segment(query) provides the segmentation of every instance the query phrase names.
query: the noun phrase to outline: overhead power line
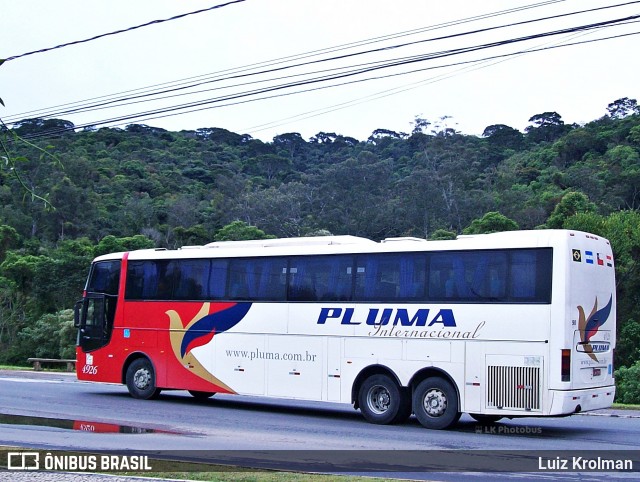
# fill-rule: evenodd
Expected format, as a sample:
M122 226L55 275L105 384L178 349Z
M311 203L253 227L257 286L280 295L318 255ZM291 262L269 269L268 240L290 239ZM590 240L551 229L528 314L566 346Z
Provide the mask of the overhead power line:
M241 99L255 94L247 93L233 97L217 99L211 102L203 102L186 111L166 113L174 110L170 108L159 110L156 114L152 112L148 113L152 117L145 117L140 114L135 114L131 117L115 125L124 125L133 119L139 122L170 117L210 109L226 107L293 95L343 86L353 84L407 75L409 74L444 68L474 64L500 59L569 46L573 46L635 35L640 35L640 32L623 34L597 39L580 41L547 47L528 49L510 53L486 57L478 59L422 68L393 74L389 74L342 82L341 83L276 94L244 100L239 100L224 104L216 104L228 100ZM95 126L97 123L88 123L71 128L53 132L54 135L79 128ZM120 121L117 119L103 122L114 126L113 122ZM53 133L48 132L41 135L46 137ZM216 105L201 106L215 102ZM454 76L445 74L443 78ZM270 90L281 90L276 88Z
M149 120L202 110L244 103L340 86L355 83L386 78L445 67L441 65L421 68L407 71L348 81L342 80L352 76L387 68L413 64L426 61L518 43L534 39L545 38L557 35L589 31L638 21L640 15L627 17L541 33L483 44L391 60L374 66L356 67L348 71L259 88L247 91L239 92L208 99L123 115L75 126L74 129L98 125L114 124L119 125L133 121ZM449 64L445 66L463 65L558 47L558 46L526 50ZM338 80L342 83L277 94L269 94L281 90ZM70 129L62 129L58 131L43 133L43 136L58 134ZM565 46L602 40L598 39L561 45ZM41 137L37 134L32 137Z
M240 84L236 83L231 86L224 86L201 90L193 90L194 88L208 84L273 73L311 65L348 59L354 57L391 51L414 45L469 36L492 31L587 13L640 3L640 0L634 1L532 19L479 29L386 46L298 63L273 67L269 69L256 71L248 68L231 69L231 75L214 75L207 79L198 78L195 82L171 85L163 89L142 91L136 94L132 92L128 95L112 98L99 97L94 101L81 101L77 103L66 104L67 108L53 108L13 115L4 120L9 123L24 119L26 115L35 114L39 117L54 117L93 111L113 107L120 107L145 102L153 102L175 97L193 95L217 90L241 87L247 85L263 83L316 74L323 72L319 71L265 79ZM342 67L335 69L329 69L324 71L341 70L366 66L366 63L359 66ZM500 12L470 18L485 18L496 15ZM421 29L415 29L420 31L431 30L433 26ZM384 64L384 60L368 64ZM463 21L455 21L447 24L458 24ZM388 35L380 38L390 38L396 35ZM362 41L355 43L362 44L368 42ZM334 50L344 50L342 47ZM542 2L546 5L551 2ZM278 61L275 65L283 63ZM404 37L404 33L398 35Z
M394 52L404 47L473 35L526 24L640 3L640 0L511 23L401 43L326 57L326 54L349 50L353 45L362 46L450 26L493 17L515 11L562 2L567 0L549 0L524 7L486 14L436 25L359 41L340 46L317 50L209 74L72 103L37 111L37 117L48 118L109 108L121 108L129 105L229 89L235 91L214 97L152 108L76 125L75 129L92 126L106 125L113 126L179 115L209 109L224 107L387 78L407 75L413 73L454 66L473 66L477 69L480 63L542 50L538 48L451 63L398 71L402 67L457 55L462 55L534 39L578 32L588 32L636 21L640 16L633 16L486 43L416 55L382 59L303 72L265 78L264 76L289 69L299 68L322 63L336 63L367 54L379 56L386 52ZM230 84L199 90L194 88L207 84L233 80ZM383 69L393 69L396 71L364 78L366 74ZM7 124L19 124L20 114L13 114ZM240 83L235 81L254 76L258 79ZM448 78L455 74L442 74L441 78ZM616 37L611 36L591 41L598 41ZM577 45L577 43L559 46Z
M470 72L488 68L530 53L556 48L578 45L584 43L595 42L618 37L608 37L578 42L566 43L570 40L579 36L591 35L592 31L572 33L565 39L560 40L550 45L545 44L517 52L464 62L433 67L431 69L436 69L458 66L461 67L451 72L445 72L428 78L376 92L358 98L294 115L245 128L239 129L239 132L248 132L255 133L289 124L292 120L304 120L320 116L357 105L399 94Z
M147 22L146 23L119 30L97 35L86 39L69 42L51 47L41 49L7 57L4 61L5 62L32 55L46 52L74 45L90 42L102 38L128 32L150 26L175 20L189 16L206 12L246 1L247 0L233 0L222 4L216 5L211 7L181 14L165 19L160 19Z
M178 90L190 89L206 83L217 82L252 75L256 75L338 59L344 57L331 57L311 62L298 63L278 68L273 67L288 62L297 61L332 53L403 37L509 14L562 2L567 0L547 0L533 4L470 17L397 33L380 36L340 45L284 57L188 78L148 86L117 93L26 112L15 114L4 119L8 122L23 119L27 116L32 115L43 117L61 115L71 112L79 112L79 110L59 110L65 107L72 109L82 109L91 107L93 101L97 105L122 102L138 98L154 96ZM361 55L377 51L377 49L355 53L354 55ZM628 4L626 3L601 8L613 8ZM379 50L397 48L399 46L390 46ZM272 69L255 71L257 68L268 68ZM640 3L639 0L627 3ZM191 91L183 95L192 95ZM571 14L585 13L582 11Z

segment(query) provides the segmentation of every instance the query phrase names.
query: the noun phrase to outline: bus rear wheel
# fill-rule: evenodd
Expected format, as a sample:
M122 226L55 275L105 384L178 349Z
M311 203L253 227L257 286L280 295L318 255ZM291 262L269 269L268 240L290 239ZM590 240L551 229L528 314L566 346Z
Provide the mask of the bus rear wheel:
M140 358L133 361L129 366L126 373L126 384L130 394L133 398L142 399L151 399L155 398L159 395L160 391L156 386L156 381L154 368L149 360L145 358Z
M445 379L438 377L429 377L418 384L414 391L413 398L413 411L417 419L425 428L434 429L445 429L450 427L456 423L461 415L458 408L458 400L455 388Z
M365 419L369 422L377 424L387 424L403 422L407 420L411 413L411 408L410 399L392 378L386 375L379 374L371 376L364 381L361 386L358 393L358 401L360 409Z

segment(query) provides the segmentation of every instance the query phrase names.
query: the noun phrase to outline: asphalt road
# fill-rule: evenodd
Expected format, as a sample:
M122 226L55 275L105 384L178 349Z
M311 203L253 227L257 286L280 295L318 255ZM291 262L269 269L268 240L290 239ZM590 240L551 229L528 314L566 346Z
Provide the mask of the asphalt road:
M380 426L366 423L359 413L347 405L234 396L217 396L205 401L194 400L187 392L164 392L158 400L146 401L132 399L124 386L78 382L73 374L0 371L0 445L55 450L146 452L154 454L177 453L185 459L206 458L213 450L232 455L278 452L285 455L294 450L323 451L333 454L367 451L380 461L392 463L388 451L430 451L437 456L431 461L437 466L455 465L461 458L451 458L451 451L488 451L496 459L494 470L503 470L500 451L553 451L553 455L575 454L590 455L594 451L629 451L637 458L640 453L640 417L637 413L604 411L564 418L507 420L491 426L482 426L465 415L452 431L426 431L414 418L404 425ZM459 480L460 472L438 473L402 473L406 477L435 480ZM575 470L555 475L566 480L604 480L603 473L583 471L578 479ZM468 475L479 480L493 480L497 477L511 478L517 474L475 474ZM637 480L639 472L608 475L607 480ZM554 460L545 457L542 464L553 464ZM536 476L548 479L549 474L543 471ZM311 458L316 452L306 452Z

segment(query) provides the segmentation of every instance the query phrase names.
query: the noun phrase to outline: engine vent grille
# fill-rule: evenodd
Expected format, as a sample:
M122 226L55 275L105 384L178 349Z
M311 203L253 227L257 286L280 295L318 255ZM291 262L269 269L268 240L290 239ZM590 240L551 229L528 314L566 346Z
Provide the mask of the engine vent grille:
M512 409L530 411L539 411L541 407L541 390L540 367L494 366L489 365L487 376L487 408Z

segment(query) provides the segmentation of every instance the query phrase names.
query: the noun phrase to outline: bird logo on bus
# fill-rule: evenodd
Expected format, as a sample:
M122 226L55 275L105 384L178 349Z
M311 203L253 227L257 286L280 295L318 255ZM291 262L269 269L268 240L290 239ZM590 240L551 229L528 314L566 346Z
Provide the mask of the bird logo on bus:
M180 314L174 310L165 311L170 321L170 340L174 354L181 364L197 376L214 384L221 389L230 393L236 392L210 373L197 359L192 352L192 350L211 341L216 334L220 334L236 326L245 316L251 307L251 303L213 303L205 302L195 316L185 324Z
M597 362L598 360L595 353L601 351L605 351L598 344L599 349L595 349L591 341L592 337L598 332L600 328L607 320L610 314L612 306L612 295L607 305L598 311L598 301L596 296L594 305L590 314L586 317L584 308L578 305L579 318L578 325L581 341L580 345L582 346L584 352L593 360Z

